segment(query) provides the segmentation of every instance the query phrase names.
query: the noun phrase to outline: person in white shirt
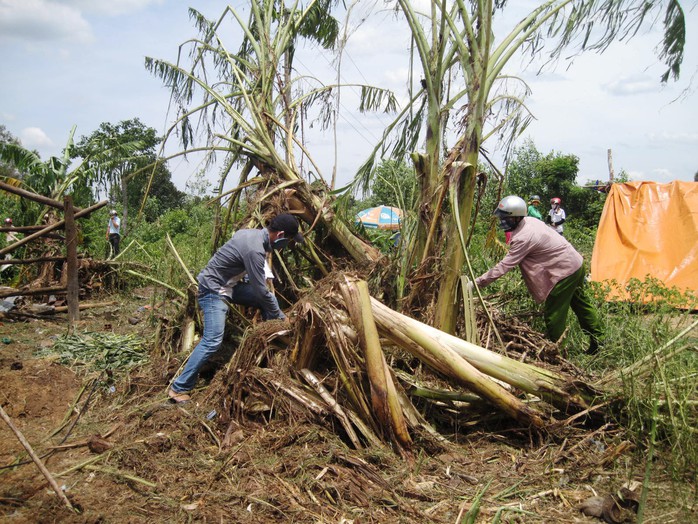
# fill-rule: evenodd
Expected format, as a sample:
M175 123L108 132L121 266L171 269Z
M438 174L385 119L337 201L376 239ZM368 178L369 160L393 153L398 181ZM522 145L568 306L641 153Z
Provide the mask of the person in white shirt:
M111 247L112 258L119 254L119 245L121 236L120 227L120 219L116 210L111 210L107 230L106 237L108 240Z
M557 197L551 198L551 208L548 215L546 222L561 235L563 235L563 225L566 220L566 214L564 210L561 206L561 199Z

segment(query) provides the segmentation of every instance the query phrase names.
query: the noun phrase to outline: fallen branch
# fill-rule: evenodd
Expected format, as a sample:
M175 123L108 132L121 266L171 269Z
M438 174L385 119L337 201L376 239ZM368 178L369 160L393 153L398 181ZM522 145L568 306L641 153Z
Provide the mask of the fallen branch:
M63 444L49 447L49 449L54 450L60 450L71 449L84 446L88 446L91 440L95 435L88 438L68 444ZM103 435L97 434L97 436L101 438L106 439L118 429L123 424L117 424Z
M142 274L132 270L124 270L124 272L132 275L152 282L172 291L178 295L182 298L186 298L186 294L181 290L170 285L166 283L149 276Z
M72 505L65 494L58 485L50 473L41 460L36 454L31 446L20 431L16 428L11 420L2 407L0 405L0 415L14 433L22 445L26 450L32 459L57 495L62 499L65 504L69 509L75 511Z
M12 296L26 296L33 295L50 294L66 292L68 288L65 286L55 286L51 287L48 287L31 289L31 288L16 289L4 291L0 291L0 298L4 298Z
M192 284L195 286L198 286L198 282L194 278L182 259L175 247L168 233L166 235L166 240L169 247L172 252Z
M79 310L91 309L93 308L104 307L118 304L118 301L110 301L108 302L99 302L91 303L85 302L79 304ZM49 314L66 312L68 310L68 306L56 306L42 314Z

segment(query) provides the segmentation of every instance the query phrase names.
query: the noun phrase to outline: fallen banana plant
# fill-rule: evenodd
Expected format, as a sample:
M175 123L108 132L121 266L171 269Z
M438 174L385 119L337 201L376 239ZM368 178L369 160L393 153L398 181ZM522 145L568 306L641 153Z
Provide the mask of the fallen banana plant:
M394 311L370 296L365 281L336 273L319 284L315 291L296 305L291 352L280 352L272 347L273 326L264 323L248 333L228 368L229 376L223 378L226 390L215 394L228 400L221 408L235 417L248 408L248 415L257 415L251 407L264 404L268 410L286 410L289 417L301 410L311 417L334 418L335 429L347 435L350 445L375 445L375 436L403 454L408 452L419 435L436 443L443 438L412 402L412 398L424 405L425 395L408 395L414 381L405 380L405 366L400 364L409 353L435 373L433 377L442 387L445 379L455 391L446 404L435 399L433 406L457 406L459 402L463 411L476 398L493 410L526 426L541 429L560 422L554 418L558 414L579 413L589 409L598 394L585 383L556 372L512 359L447 334ZM281 375L284 381L297 380L299 386L284 386L284 403L277 396ZM298 387L307 391L303 394L287 392ZM257 366L266 367L269 373L256 372ZM307 409L311 396L314 409ZM237 408L231 411L231 398ZM294 377L305 376L305 382ZM445 398L444 389L438 396ZM260 352L260 343L266 348Z

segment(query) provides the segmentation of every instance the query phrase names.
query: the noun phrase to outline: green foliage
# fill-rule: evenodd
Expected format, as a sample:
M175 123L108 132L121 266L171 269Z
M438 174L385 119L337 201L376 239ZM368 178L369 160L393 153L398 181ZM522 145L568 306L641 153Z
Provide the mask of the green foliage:
M698 425L698 411L696 407L698 384L695 379L698 374L698 338L694 329L682 338L675 339L696 321L689 311L698 306L697 296L690 292L682 292L675 288L668 288L655 278L648 277L644 280L632 279L625 288L630 294L630 301L606 300L610 293L619 287L617 282L591 283L606 327L606 344L597 358L579 354L575 357L591 370L606 371L610 369L622 370L646 358L646 365L641 372L623 372L621 382L609 385L620 392L625 408L619 415L622 423L640 444L638 451L644 453L656 403L659 409L656 421L661 454L668 468L679 478L698 467L698 441L695 437L695 429Z
M514 148L512 159L507 169L504 194L516 194L527 200L534 194L540 195L542 199L540 211L545 216L549 208L549 200L554 197L561 197L568 220L577 220L578 227L595 228L598 224L605 202L606 195L593 189L580 187L576 183L579 159L575 156L552 151L545 156L537 150L532 139L526 139L521 147Z
M374 170L371 179L371 196L365 201L366 207L372 207L380 205L386 205L410 210L416 196L416 176L413 168L402 160L383 160Z
M338 204L341 214L347 217L347 222L352 223L356 214L361 210L382 205L392 206L407 211L413 208L416 197L417 188L416 175L413 168L403 160L383 160L372 172L369 184L369 195L359 201L349 194L345 194L340 197Z
M212 233L214 209L196 200L192 200L182 208L168 211L151 222L140 222L122 242L122 251L127 245L131 246L123 256L126 260L146 265L149 269L148 276L183 289L190 284L167 244L166 238L168 234L179 255L195 277L212 255L210 245Z
M156 163L156 147L161 141L153 128L147 127L137 118L113 124L104 121L98 129L87 136L83 136L70 152L70 158L81 158L88 174L88 180L94 191L95 196L105 192L113 202L120 202L125 208L121 214L126 215L129 208L140 204L144 192L148 190L148 182L151 171L148 167L155 165L157 183L152 184L161 189L162 194L158 195L164 202L170 199L169 195L176 195L176 189L171 188L170 174L165 165Z
M171 173L163 163L155 164L155 173L150 168L138 172L127 181L127 197L130 206L139 206L144 199L146 190L148 190L148 196L144 210L145 220L152 221L167 211L182 207L186 198L186 194L178 190L171 179ZM151 175L153 175L152 182L148 185Z

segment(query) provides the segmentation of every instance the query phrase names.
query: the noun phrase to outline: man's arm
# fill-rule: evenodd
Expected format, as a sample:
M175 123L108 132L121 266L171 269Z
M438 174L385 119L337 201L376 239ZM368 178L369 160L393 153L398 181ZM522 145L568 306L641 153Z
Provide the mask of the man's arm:
M247 271L250 286L254 296L258 299L261 309L266 313L269 318L285 319L286 317L279 307L278 301L274 294L267 288L264 267L264 263L266 259L263 253L253 252L244 257L244 264Z
M529 248L527 242L512 242L509 250L507 254L498 264L475 280L475 284L479 287L485 287L493 282L519 265L528 253Z

